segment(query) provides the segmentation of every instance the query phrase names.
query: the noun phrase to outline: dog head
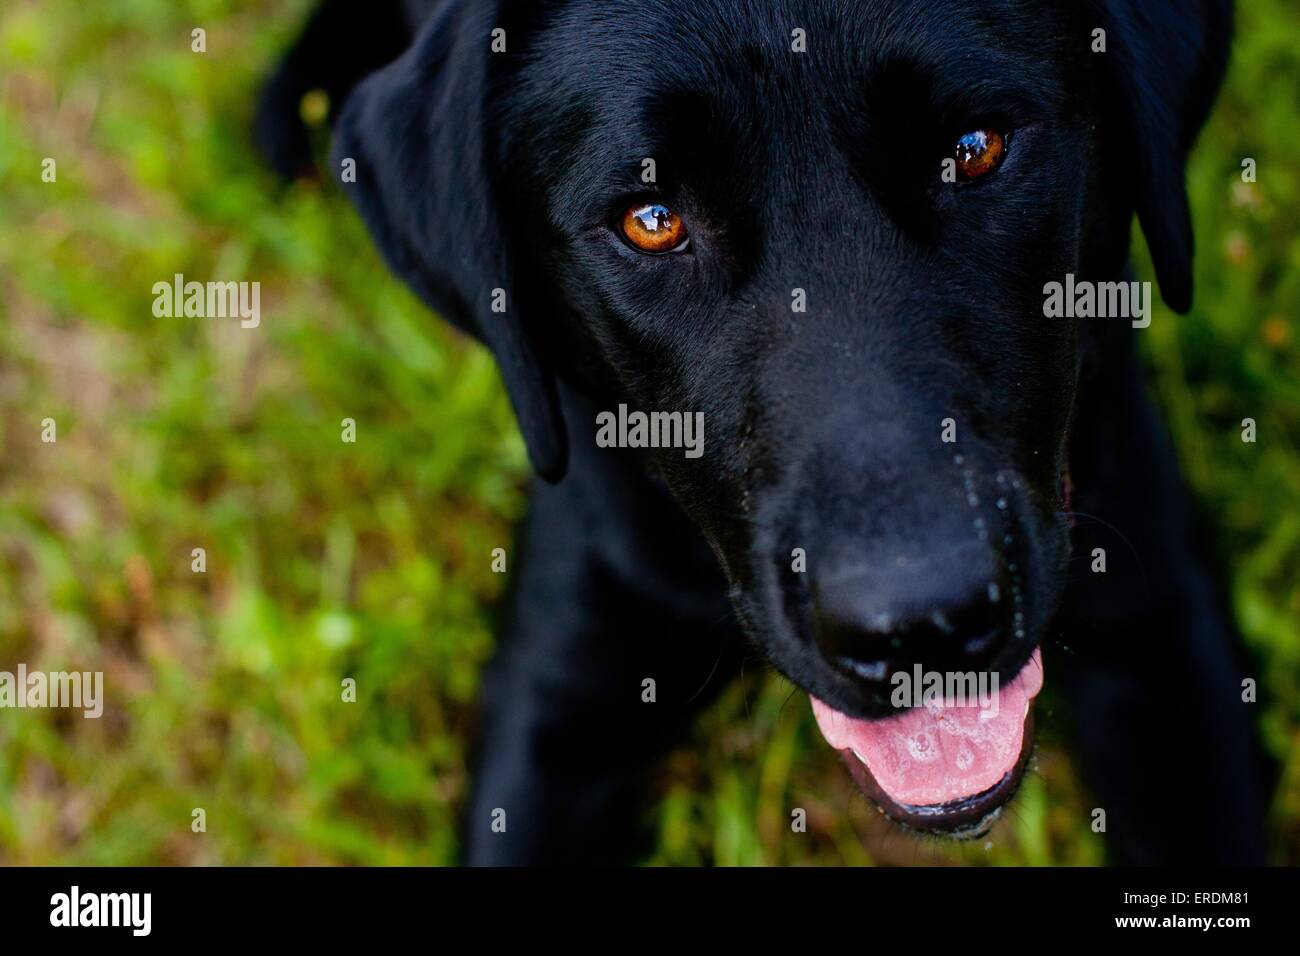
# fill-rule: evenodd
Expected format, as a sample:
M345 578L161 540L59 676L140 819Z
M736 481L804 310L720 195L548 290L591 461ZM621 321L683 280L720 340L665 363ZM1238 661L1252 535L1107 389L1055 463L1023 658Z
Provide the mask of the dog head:
M892 815L921 827L976 831L1015 787L1024 760L1027 711L1042 679L1033 653L1061 592L1069 539L1063 516L1067 439L1078 375L1082 322L1044 317L1044 286L1070 275L1113 280L1123 270L1135 210L1146 233L1166 302L1183 311L1191 301L1191 234L1182 165L1222 72L1231 17L1225 2L1013 0L977 5L945 0L878 0L838 5L802 0L444 2L410 51L357 89L340 118L334 158L356 161L357 182L346 185L392 267L432 306L494 350L536 469L551 481L563 476L568 441L556 396L560 378L602 406L704 414L705 454L658 448L651 463L717 552L745 628L777 668L812 694L822 729ZM1002 715L982 723L948 713L954 742L944 754L933 711L894 712L897 674L923 671L1004 677Z

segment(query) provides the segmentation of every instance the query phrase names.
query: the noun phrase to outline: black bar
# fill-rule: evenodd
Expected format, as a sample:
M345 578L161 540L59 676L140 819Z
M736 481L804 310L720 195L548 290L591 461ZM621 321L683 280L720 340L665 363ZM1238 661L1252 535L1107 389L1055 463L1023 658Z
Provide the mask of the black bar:
M1055 941L1096 936L1179 939L1199 934L1228 944L1242 933L1295 936L1300 872L1294 869L1185 870L932 868L928 869L637 870L307 869L233 868L149 869L0 869L0 905L6 942L28 939L137 942L146 939L207 946L250 941L337 944L406 937L449 944L469 930L487 940L512 930L542 940L578 937L600 925L661 939L665 946L689 927L712 927L729 935L783 928L807 939L836 927L867 942L878 931L955 934L973 942L1015 938L1029 944L1046 932ZM136 936L131 924L143 928L143 909L120 909L119 926L52 926L61 893L70 907L72 886L76 886L82 915L99 909L99 894L149 894L149 935ZM1187 925L1192 920L1246 920L1248 925ZM1154 919L1154 926L1118 925L1123 919Z

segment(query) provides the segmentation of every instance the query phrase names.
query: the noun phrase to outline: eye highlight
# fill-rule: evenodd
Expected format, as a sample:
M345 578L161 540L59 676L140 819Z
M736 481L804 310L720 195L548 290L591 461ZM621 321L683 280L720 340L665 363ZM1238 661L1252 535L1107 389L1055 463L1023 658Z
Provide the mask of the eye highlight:
M957 141L954 154L959 180L970 181L982 177L993 171L1003 160L1006 150L1006 138L994 129L979 129L964 134Z
M621 226L624 237L635 248L646 253L657 254L684 251L690 239L682 219L662 204L649 203L636 205L628 209L622 217Z

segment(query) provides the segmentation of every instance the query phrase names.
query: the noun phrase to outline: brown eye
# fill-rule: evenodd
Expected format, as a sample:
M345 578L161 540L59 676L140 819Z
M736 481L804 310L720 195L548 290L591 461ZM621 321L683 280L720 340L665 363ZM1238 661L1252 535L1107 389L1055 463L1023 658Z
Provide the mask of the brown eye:
M991 129L981 129L964 134L957 142L955 152L957 171L960 179L969 181L984 176L997 167L1005 154L1005 139L1001 134Z
M665 206L657 204L645 204L629 208L624 214L621 225L625 237L636 248L648 253L663 253L683 250L688 242L687 230L681 219Z

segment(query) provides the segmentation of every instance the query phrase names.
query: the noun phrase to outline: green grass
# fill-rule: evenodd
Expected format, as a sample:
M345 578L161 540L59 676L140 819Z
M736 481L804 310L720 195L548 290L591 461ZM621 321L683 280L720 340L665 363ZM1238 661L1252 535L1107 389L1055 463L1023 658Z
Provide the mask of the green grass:
M98 722L55 711L0 712L0 863L446 863L454 860L479 670L491 651L490 608L503 583L488 564L524 507L525 456L490 358L445 329L385 274L357 218L333 191L301 184L281 194L253 159L245 136L255 88L308 2L9 0L0 16L0 668L104 670L107 710ZM1300 103L1300 25L1288 0L1250 0L1228 90L1190 170L1199 241L1197 310L1187 319L1160 312L1144 342L1189 476L1217 527L1260 686L1259 711L1270 750L1286 767L1270 819L1277 861L1300 863L1300 388L1294 320L1300 304ZM1024 792L986 843L954 847L914 840L880 822L817 736L804 696L754 663L665 764L652 817L655 864L968 863L1100 863L1103 848L1087 826L1090 803L1049 728ZM255 334L231 321L153 318L151 285L174 274L261 281L263 322ZM1258 184L1239 183L1242 157L1258 159ZM208 54L190 52L192 27L207 29ZM1258 443L1239 441L1241 418L1258 421ZM42 419L57 421L58 443L40 442ZM57 160L57 183L40 181L42 158ZM356 419L357 443L340 441L341 419ZM341 701L342 678L356 678L358 702ZM207 550L206 574L190 571L194 547ZM191 833L191 810L206 810L207 832ZM791 832L793 809L807 810L807 833Z

